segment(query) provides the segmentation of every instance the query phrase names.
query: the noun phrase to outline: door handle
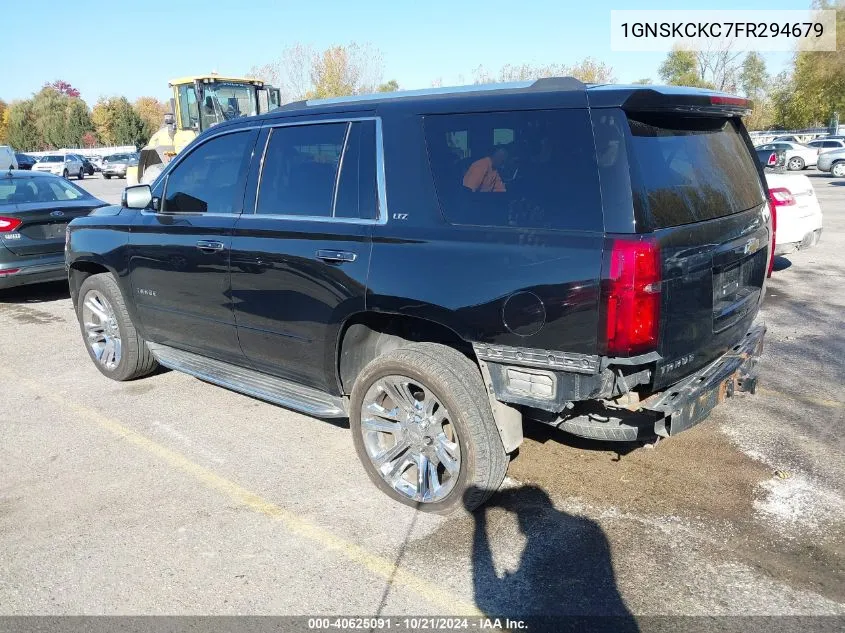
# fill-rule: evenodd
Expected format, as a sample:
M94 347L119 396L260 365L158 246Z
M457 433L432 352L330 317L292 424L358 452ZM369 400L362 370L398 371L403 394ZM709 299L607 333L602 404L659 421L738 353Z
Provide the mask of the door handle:
M328 250L321 249L316 252L316 257L321 260L329 262L354 262L357 257L356 253L346 251Z
M196 244L197 248L204 252L216 252L224 250L224 244L218 241L204 240L199 240Z

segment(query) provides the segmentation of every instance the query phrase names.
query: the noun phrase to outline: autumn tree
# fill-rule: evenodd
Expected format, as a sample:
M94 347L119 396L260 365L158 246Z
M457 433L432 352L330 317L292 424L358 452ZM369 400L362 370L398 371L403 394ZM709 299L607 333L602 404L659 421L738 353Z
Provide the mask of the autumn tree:
M50 88L63 95L70 97L79 98L81 93L69 83L62 80L57 80L51 83L45 83L44 88Z
M399 88L395 79L382 84L383 64L381 52L368 44L361 45L353 42L346 45L336 45L319 52L304 44L295 44L283 50L280 58L269 63L251 68L248 75L279 88L283 103L306 98L320 98L363 94L378 91L391 91Z
M787 127L821 126L829 124L834 113L845 114L845 0L830 1L822 0L814 3L814 9L836 9L836 51L801 51L795 56L793 73L783 79L775 103L775 119L778 124Z
M5 101L0 98L0 144L6 144L6 139L8 127L8 116L9 108Z
M164 103L153 97L140 97L134 102L133 107L135 111L143 122L145 136L148 140L154 133L160 129L163 124L164 115L169 111L169 107Z
M148 139L145 130L144 122L126 98L117 96L109 98L100 98L93 109L92 118L96 133L101 142L107 145L133 145L137 147L143 146Z

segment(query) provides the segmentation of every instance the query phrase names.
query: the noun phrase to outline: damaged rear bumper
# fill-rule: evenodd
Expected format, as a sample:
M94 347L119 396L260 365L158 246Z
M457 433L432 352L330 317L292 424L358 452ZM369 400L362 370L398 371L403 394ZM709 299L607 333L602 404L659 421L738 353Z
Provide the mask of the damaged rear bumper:
M762 351L766 327L761 323L752 327L739 343L713 363L662 392L654 395L640 403L640 408L660 415L654 425L654 432L659 436L671 436L687 429L701 421L720 403L737 392L755 392L757 380L757 362Z

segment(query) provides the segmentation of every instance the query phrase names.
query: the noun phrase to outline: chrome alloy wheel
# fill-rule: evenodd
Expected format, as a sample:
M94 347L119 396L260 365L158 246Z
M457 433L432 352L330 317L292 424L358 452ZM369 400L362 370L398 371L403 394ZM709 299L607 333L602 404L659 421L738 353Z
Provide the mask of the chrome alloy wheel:
M440 501L452 491L460 473L461 455L456 426L451 422L449 413L432 391L418 381L398 375L390 375L377 380L364 396L361 414L361 430L366 451L373 465L388 485L404 496L417 502L428 503Z
M90 290L85 295L82 308L83 325L87 343L91 349L96 360L104 367L109 370L115 369L121 360L121 343L120 332L114 310L107 298L101 293L95 290Z

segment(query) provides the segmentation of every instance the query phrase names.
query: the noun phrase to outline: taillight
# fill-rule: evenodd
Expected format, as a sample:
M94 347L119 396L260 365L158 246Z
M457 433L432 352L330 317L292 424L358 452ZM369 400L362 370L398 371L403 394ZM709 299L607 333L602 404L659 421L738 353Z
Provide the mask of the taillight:
M776 152L772 152L769 157L767 163L768 166L776 166L778 161Z
M710 103L713 105L721 105L736 106L746 108L751 108L751 101L745 98L729 96L710 96Z
M602 324L604 332L604 350L608 356L629 356L654 350L658 344L661 294L661 261L659 247L652 239L627 237L606 237L603 265L601 300Z
M772 229L771 247L767 277L771 277L773 270L775 254L776 240L777 219L778 207L782 207L791 206L796 204L794 197L788 189L784 188L775 188L769 190L770 198L770 205Z
M17 218L12 218L4 217L0 216L0 233L14 231L17 227L21 225L21 220Z
M796 204L795 198L787 188L775 188L769 190L771 202L773 207L784 206L790 206Z

